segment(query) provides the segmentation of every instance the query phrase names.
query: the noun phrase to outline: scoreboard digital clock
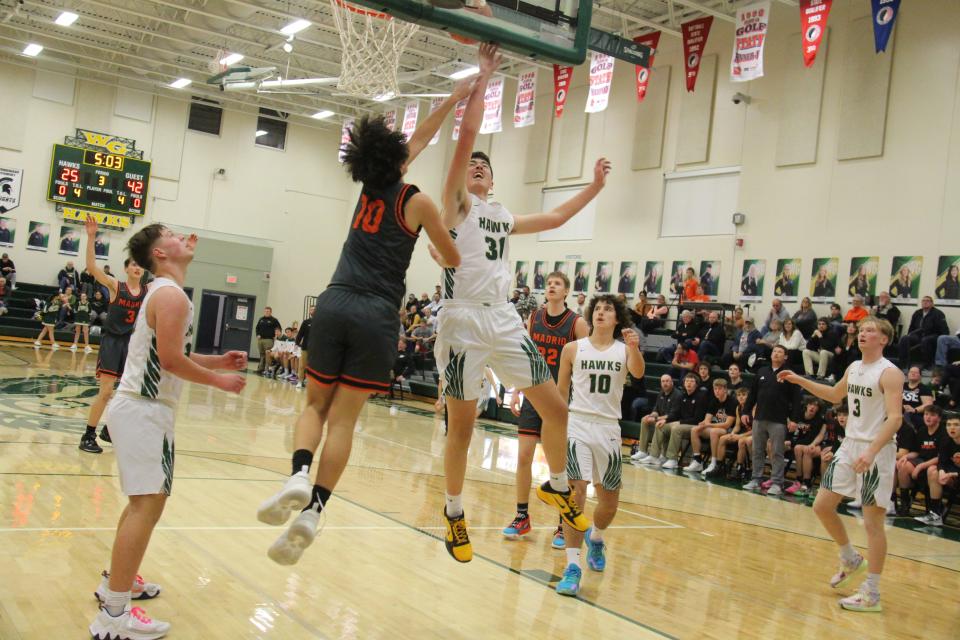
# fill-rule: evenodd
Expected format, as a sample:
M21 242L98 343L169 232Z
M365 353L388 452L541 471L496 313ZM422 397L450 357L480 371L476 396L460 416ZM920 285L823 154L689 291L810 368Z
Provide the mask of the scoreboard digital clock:
M97 150L54 144L47 200L68 205L125 214L141 215L145 212L151 162Z

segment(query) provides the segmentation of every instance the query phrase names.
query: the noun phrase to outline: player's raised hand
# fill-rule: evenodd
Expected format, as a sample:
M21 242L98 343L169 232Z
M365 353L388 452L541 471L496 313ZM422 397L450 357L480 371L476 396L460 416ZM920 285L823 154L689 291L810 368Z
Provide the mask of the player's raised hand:
M777 375L777 382L787 382L795 384L799 383L800 377L796 373L790 370L782 370Z
M461 101L469 96L473 89L476 81L474 77L470 77L462 80L456 83L451 93L451 98L457 102Z
M489 77L492 73L496 71L502 61L502 56L499 52L499 46L495 43L482 43L479 48L479 66L481 75L485 75Z
M239 374L219 374L215 380L214 385L216 388L229 393L239 393L244 389L246 382L245 377Z
M245 370L247 366L248 355L246 352L237 350L232 350L223 354L223 368L231 370Z
M92 239L95 238L96 233L98 229L98 224L92 213L87 213L84 225L88 238Z
M622 335L625 345L630 348L639 348L640 342L640 337L637 331L632 328L624 328L622 331Z
M594 168L594 183L601 187L605 186L607 176L610 172L612 167L611 162L602 156L596 162Z

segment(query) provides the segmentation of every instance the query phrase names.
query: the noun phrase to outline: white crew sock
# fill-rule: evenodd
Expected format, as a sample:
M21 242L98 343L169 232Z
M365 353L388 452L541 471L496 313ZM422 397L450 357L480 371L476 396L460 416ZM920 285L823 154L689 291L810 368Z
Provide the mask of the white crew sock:
M448 494L445 496L446 506L446 513L448 517L455 517L463 514L462 500L460 495L452 496Z
M880 592L879 586L881 574L873 573L868 573L864 584L868 592L876 594L879 594Z
M604 541L602 535L604 530L599 528L594 524L590 531L590 541L595 543Z
M121 615L131 600L131 591L119 592L115 592L107 588L104 607L110 616L117 617Z
M568 565L572 564L578 567L582 569L580 559L580 548L566 548L566 556Z
M549 479L549 483L553 490L562 493L569 491L569 485L566 471L558 473L550 473Z
M840 552L841 560L847 564L852 564L856 562L858 555L857 551L853 547L850 543L840 546Z

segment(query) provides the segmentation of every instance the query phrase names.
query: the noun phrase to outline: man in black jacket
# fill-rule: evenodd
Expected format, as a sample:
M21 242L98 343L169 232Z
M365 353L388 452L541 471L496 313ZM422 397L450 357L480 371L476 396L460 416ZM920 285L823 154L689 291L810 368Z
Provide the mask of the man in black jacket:
M689 439L689 435L694 426L702 422L706 414L707 406L707 394L700 389L696 374L689 373L683 378L684 392L662 428L657 430L654 447L660 451L662 455L665 440L670 439L666 447L666 455L661 467L666 470L676 469L678 465L678 458L684 438Z
M753 405L754 416L753 435L753 475L751 481L742 487L746 490L753 491L760 490L766 462L766 453L768 438L772 443L772 462L771 483L766 495L781 496L785 469L784 453L788 418L792 415L799 401L799 387L778 382L777 377L780 371L786 370L787 353L783 346L778 345L773 348L770 359L772 364L760 368L757 372L749 404Z
M701 361L708 360L712 361L723 354L725 343L725 331L723 326L720 322L719 315L716 311L711 311L708 316L708 322L700 330L697 335L693 340L693 344L697 349L698 357Z
M937 338L942 335L949 335L949 330L944 313L940 310L934 307L933 300L930 296L924 296L921 302L921 308L913 313L907 332L901 338L898 344L900 367L906 371L912 363L910 356L911 349L919 344L922 348L923 368L930 368L933 363L936 350Z
M892 303L891 297L887 291L881 291L878 296L878 305L871 310L871 313L879 318L887 320L896 331L899 325L900 315L900 311L898 307Z
M257 342L259 358L257 374L263 374L266 366L266 355L272 349L277 329L282 329L282 326L276 318L272 316L272 307L265 307L263 316L258 321L256 327Z
M690 346L696 349L692 342L699 332L699 325L696 320L695 316L690 310L684 310L681 314L675 331L671 336L679 343L686 343ZM665 347L660 350L659 354L663 362L670 363L673 359L675 349L675 345L673 346Z
M662 429L667 420L669 415L673 413L682 395L680 390L675 387L673 377L668 374L663 374L660 379L661 390L656 399L654 408L652 412L641 418L641 424L639 441L635 446L635 450L631 452L631 459L637 462L643 462L649 459L656 460L662 452L658 449L650 448L648 453L648 448L651 444L655 430Z

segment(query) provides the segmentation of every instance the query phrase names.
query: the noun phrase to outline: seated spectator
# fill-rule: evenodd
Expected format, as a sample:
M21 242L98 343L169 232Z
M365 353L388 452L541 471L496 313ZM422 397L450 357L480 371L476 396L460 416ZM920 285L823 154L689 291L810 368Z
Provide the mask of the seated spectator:
M58 285L60 290L63 291L69 286L76 290L79 288L79 274L74 265L73 261L67 261L65 267L58 272L57 279Z
M842 308L835 302L830 304L829 322L831 327L836 331L838 338L842 336L845 331Z
M759 331L754 327L754 322L750 317L744 320L744 327L735 334L731 347L731 351L726 352L721 364L728 367L732 364L736 363L742 368L747 368L750 356L756 353L757 347L757 342L761 336Z
M716 454L719 444L719 438L731 432L735 423L737 408L737 402L729 392L726 380L717 379L712 382L712 391L709 398L704 419L691 430L690 437L693 453L693 459L683 470L687 472L702 472L706 474L714 471L718 463ZM702 439L706 439L710 443L712 455L709 465L704 472L703 464L706 458L701 454Z
M34 342L34 347L41 347L44 336L49 336L50 344L51 349L55 350L59 348L55 338L54 333L62 301L62 295L58 293L54 293L46 302L43 306L40 312L40 319L42 326L41 332Z
M422 320L418 310L417 302L415 302L407 306L406 311L406 316L404 320L404 328L407 335L408 336L412 335L412 331L420 324Z
M955 264L949 267L947 274L942 282L935 289L936 298L953 300L960 299L960 266Z
M425 305L422 311L423 316L422 319L422 323L428 325L436 331L436 318L433 314L431 310L429 305Z
M709 359L718 359L722 356L725 344L725 334L720 321L719 313L715 311L711 311L708 316L708 320L706 324L702 326L696 337L692 338L692 346L697 349L698 357L701 361Z
M944 506L942 502L944 487L957 487L960 474L960 416L955 414L946 418L946 436L941 438L938 453L937 464L927 468L927 482L929 489L930 507L926 514L915 519L928 526L942 526L942 519Z
M684 310L681 314L677 327L672 336L678 344L682 343L689 347L694 346L692 341L700 330L694 319L694 315L688 310ZM674 354L675 346L662 348L659 352L661 360L665 362L671 362Z
M679 466L678 460L683 440L687 438L694 427L703 421L707 407L707 396L698 389L697 375L689 372L683 379L684 394L680 398L674 411L662 428L657 430L655 436L655 446L657 450L662 452L666 442L666 456L658 459L657 464L666 470L675 469Z
M417 302L418 310L422 314L423 309L427 307L431 302L430 298L426 292L423 292Z
M431 302L426 308L430 310L433 315L436 316L442 306L442 298L440 293L435 293L432 297Z
M696 352L692 348L688 348L685 343L679 343L675 348L672 363L673 367L670 373L676 378L681 378L688 373L692 374L697 379L695 372L699 362Z
M835 351L839 344L836 334L829 327L829 319L825 317L819 320L816 329L808 341L802 353L805 375L814 376L821 379L826 378L831 370L830 365L835 355ZM814 364L818 366L814 372Z
M903 419L910 422L918 431L923 426L923 412L925 408L933 403L933 396L931 388L922 382L921 368L917 366L912 366L908 369L906 378L903 385L902 400Z
M767 333L763 334L761 338L757 340L756 347L756 356L759 358L769 359L772 349L779 344L779 341L782 334L782 322L776 318L770 319L770 325ZM748 365L751 365L748 359Z
M762 327L760 327L760 332L763 337L772 330L771 324L774 319L782 326L782 322L790 317L789 313L778 298L774 298L771 304L771 308Z
M832 364L833 368L833 375L835 380L840 380L844 374L848 366L861 358L861 353L859 349L857 324L850 323L845 325L845 331L836 348Z
M407 299L405 303L404 304L404 309L408 308L412 304L416 305L417 303L417 297L412 293L410 294L409 294Z
M653 411L640 419L641 427L638 441L631 450L631 459L636 462L642 463L649 458L658 460L665 452L659 448L652 448L652 443L655 431L661 429L667 421L668 416L673 412L681 396L681 391L675 387L674 380L669 374L663 374L660 378L660 391L656 399Z
M815 311L813 310L811 301L809 297L804 297L801 301L800 308L793 316L794 323L805 339L809 339L816 329L818 319Z
M942 409L935 405L930 405L924 408L923 419L923 426L916 431L915 439L909 454L897 460L897 486L900 491L900 502L901 508L898 512L908 515L915 491L923 486L927 478L927 469L937 465L939 452L943 438L948 437L941 423L942 415Z
M392 369L394 381L401 383L414 372L414 364L408 352L406 338L401 336L398 341L397 355Z
M585 294L581 293L577 295L576 303L577 305L575 310L578 315L583 316L585 311L586 299Z
M628 308L629 315L634 326L642 328L643 321L652 306L648 301L645 292L641 291L638 295L637 301L633 308Z
M693 295L686 299L691 302L709 302L710 298L705 292L701 284L697 283L694 288Z
M539 308L539 303L535 295L532 295L528 286L524 286L519 299L515 306L522 319L526 322L530 315Z
M852 306L851 308L844 317L844 322L849 322L856 323L869 315L869 311L864 306L864 299L862 295L857 295L852 298Z
M12 295L12 288L8 281L4 276L0 276L0 302L7 303Z
M792 318L787 318L783 323L783 330L778 340L777 344L784 347L787 353L787 362L790 367L796 369L802 362L802 351L806 345L806 341Z
M698 388L709 395L712 394L712 386L713 380L711 374L711 367L709 363L703 362L699 362L696 367L695 370L698 380Z
M728 340L732 340L737 333L739 331L743 328L745 320L743 308L740 306L736 306L734 310L733 314L724 317L724 326L725 338Z
M641 329L645 334L649 334L654 330L664 327L669 311L665 295L658 295L656 303L650 305L641 324Z
M88 298L92 298L95 287L97 287L97 283L95 277L86 267L80 274L80 286L78 290L81 293L87 293Z
M106 319L107 313L108 300L101 289L97 288L94 292L93 298L91 301L91 324L102 326Z
M825 421L825 427L824 436L819 445L819 450L820 463L821 472L829 464L838 450L840 445L845 437L845 430L848 418L848 408L843 403L833 410L832 416L828 415ZM818 457L814 454L814 458Z
M742 379L742 371L740 365L736 363L732 363L727 367L728 377L728 389L733 392L740 388L746 387L747 383Z
M411 339L416 343L416 352L422 356L432 353L434 343L436 339L436 333L434 327L430 324L426 322L422 322L414 329L411 335Z
M960 349L960 330L954 335L942 335L937 337L937 344L934 361L935 366L942 368L950 364L947 359L951 349Z
M900 312L898 307L893 304L889 293L885 291L881 291L878 297L878 305L872 309L872 314L879 318L887 320L894 329L896 334L899 328Z
M948 335L949 331L944 313L934 306L931 296L924 296L921 301L921 308L916 310L912 316L907 332L903 335L898 343L900 368L906 368L913 362L911 352L914 347L920 345L922 353L922 363L924 368L929 368L934 360L938 336Z
M0 257L0 276L3 276L7 281L11 289L15 289L16 279L16 268L14 262L9 257L8 253L3 253Z
M746 449L740 450L739 442L750 436L751 431L752 419L747 407L750 391L747 387L740 387L735 390L736 404L733 427L728 433L720 435L715 444L711 438L711 462L703 474L706 478L722 475L722 466L726 456L726 446L737 447L737 455L734 467L737 477L741 477L747 460Z
M793 453L795 460L798 480L792 483L785 491L789 494L800 496L804 496L808 494L812 485L813 467L813 459L819 456L821 450L819 446L825 435L825 423L822 415L820 402L815 398L811 397L802 402L802 413L794 420L788 420L787 427L789 435L789 448Z

